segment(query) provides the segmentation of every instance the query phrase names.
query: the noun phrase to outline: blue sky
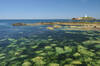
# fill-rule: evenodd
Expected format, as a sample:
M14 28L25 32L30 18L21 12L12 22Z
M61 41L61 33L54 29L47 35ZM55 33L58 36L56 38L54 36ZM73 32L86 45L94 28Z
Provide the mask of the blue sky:
M88 16L92 16L95 17L99 19L100 17L100 0L0 0L0 19L33 19L31 18L36 19L57 19L61 18L62 20L62 18L69 19L73 17L80 17L85 15L86 13Z

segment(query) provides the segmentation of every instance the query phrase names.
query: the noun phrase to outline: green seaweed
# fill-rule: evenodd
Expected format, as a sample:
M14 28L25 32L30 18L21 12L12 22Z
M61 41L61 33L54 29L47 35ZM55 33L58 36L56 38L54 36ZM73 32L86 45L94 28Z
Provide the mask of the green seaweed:
M70 52L71 53L72 52L72 48L67 46L64 46L64 49L66 53Z
M54 47L58 44L51 44L52 47Z
M98 44L94 46L96 47L94 48L99 48L100 50L100 45Z
M76 53L72 55L75 57L80 57L81 56L80 53Z
M32 57L32 62L34 62L34 66L42 66L47 63L44 61L43 62L43 57L38 57L40 56L33 58Z
M88 49L80 45L78 47L78 52L83 55L88 56L95 56L95 53L92 52L87 50Z
M82 64L82 62L78 60L74 60L70 63L73 64L77 65Z
M23 66L31 66L32 64L32 63L28 61L24 61L22 65Z
M61 66L59 64L55 63L51 63L47 66Z
M51 50L53 48L50 46L45 46L46 51L47 50Z
M100 64L100 44L99 46L100 40L100 36L98 31L96 34L96 31L72 31L61 30L62 28L58 29L57 27L57 31L53 31L45 32L47 31L42 32L43 34L40 33L35 35L31 34L30 36L26 37L21 37L16 40L15 38L1 39L0 42L0 66L99 66ZM69 28L68 26L66 27L65 25L65 29ZM43 29L42 27L41 30ZM60 29L61 31L59 31ZM6 44L8 45L5 45Z
M68 64L63 65L66 66L74 66L76 65Z
M59 54L65 53L64 52L63 48L58 47L54 48L56 49L56 53Z
M17 40L12 38L8 38L8 40L14 43L18 42L17 41Z

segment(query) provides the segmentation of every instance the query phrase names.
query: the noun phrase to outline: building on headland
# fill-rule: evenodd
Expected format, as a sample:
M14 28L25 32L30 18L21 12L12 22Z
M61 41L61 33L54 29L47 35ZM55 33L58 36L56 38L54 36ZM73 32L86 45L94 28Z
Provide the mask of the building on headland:
M85 15L84 17L74 18L71 19L73 20L97 20L93 17L92 17Z

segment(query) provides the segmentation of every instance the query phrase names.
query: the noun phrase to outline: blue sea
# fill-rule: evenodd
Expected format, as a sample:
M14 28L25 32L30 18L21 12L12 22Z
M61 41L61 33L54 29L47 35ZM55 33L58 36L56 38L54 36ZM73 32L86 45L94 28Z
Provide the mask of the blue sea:
M90 30L87 31L83 30L64 30L68 27L64 26L61 28L59 28L52 30L47 29L47 27L52 27L51 25L47 25L31 26L12 26L12 24L17 23L30 23L47 22L87 22L85 21L76 20L64 19L39 19L31 20L26 19L22 20L0 20L0 66L99 66L100 64L100 31ZM86 21L89 22L100 22L100 20L96 20L94 21Z
M0 20L0 38L5 37L5 38L10 37L16 37L14 36L18 37L18 34L17 36L15 35L19 33L18 32L22 31L23 32L24 30L24 34L28 33L29 35L29 32L27 31L34 31L34 34L40 26L37 26L33 27L35 26L23 27L18 27L12 26L12 24L17 23L32 23L45 22L86 22L86 21L77 20L65 19L39 19L31 20L33 19L27 20L29 19L24 20L26 19L22 20L12 20L8 19L10 20ZM95 20L93 21L92 19L91 21L87 21L90 22L100 22L100 20ZM30 30L28 30L28 29L29 29ZM23 34L22 35L23 37Z

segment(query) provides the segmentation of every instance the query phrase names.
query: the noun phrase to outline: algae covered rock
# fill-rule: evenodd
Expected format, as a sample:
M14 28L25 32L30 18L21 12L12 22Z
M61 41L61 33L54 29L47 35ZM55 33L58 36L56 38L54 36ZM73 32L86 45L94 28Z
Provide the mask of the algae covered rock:
M6 54L2 53L1 52L0 57L5 56L5 55Z
M40 51L36 51L34 52L38 54L44 52L41 50Z
M87 57L83 59L85 60L83 61L87 62L91 62L93 59L89 57Z
M12 38L8 38L8 40L14 43L18 42L17 41L17 40Z
M72 52L72 48L67 46L64 46L65 53L66 52Z
M45 46L46 51L47 50L51 50L53 48L50 46Z
M82 62L78 60L75 60L70 63L72 64L76 64L77 65L82 64Z
M92 51L86 50L88 49L83 46L79 45L78 46L78 52L83 55L86 56L95 56L95 53L91 52Z
M2 47L0 47L0 52L2 49Z
M65 60L61 61L61 64L67 64L65 63L70 64L71 63L73 59L71 58L65 58Z
M0 60L3 59L5 59L5 55L6 54L2 53L0 55Z
M52 47L54 47L58 44L51 44Z
M38 55L42 56L46 56L48 54L46 53L41 53Z
M54 48L56 49L56 53L59 54L65 53L64 52L63 48L58 47Z
M7 57L3 56L1 58L0 56L0 60L5 59Z
M1 39L0 42L6 41L6 39Z
M28 55L20 55L19 58L24 58L28 57Z
M66 66L74 66L76 65L68 64L63 65Z
M16 57L12 57L8 60L11 61L16 60L18 58Z
M21 62L20 61L16 61L15 60L11 61L8 65L9 66L20 66L21 64Z
M77 57L81 56L80 55L80 53L76 53L72 56Z
M97 60L96 63L99 64L100 64L100 60Z
M43 61L43 57L38 57L40 56L33 58L32 57L32 62L34 62L34 65L37 66L43 66L46 62Z
M33 64L31 62L27 61L26 61L21 65L24 66L31 66Z
M47 66L61 66L59 64L55 63L51 63Z
M35 49L39 46L35 45L37 46L31 46L32 49Z
M53 56L55 53L53 51L49 51L46 53L50 56Z
M63 26L57 25L52 26L55 28L61 28Z
M52 27L47 27L46 29L50 30L54 30L56 28Z
M48 38L48 41L52 41L53 39L52 38Z
M6 47L10 48L15 48L17 46L15 44L12 43Z
M6 62L0 62L0 66L6 66Z
M17 51L16 53L15 51L15 54L16 56L21 55L22 52Z
M86 45L95 45L93 44L98 43L99 45L100 41L100 40L87 40L89 41L84 41L83 44Z
M65 62L66 60L66 62L70 62L74 59L70 58L66 58Z
M96 54L100 56L100 51L97 51Z
M96 47L94 48L99 48L100 50L100 45L98 44L94 46Z

